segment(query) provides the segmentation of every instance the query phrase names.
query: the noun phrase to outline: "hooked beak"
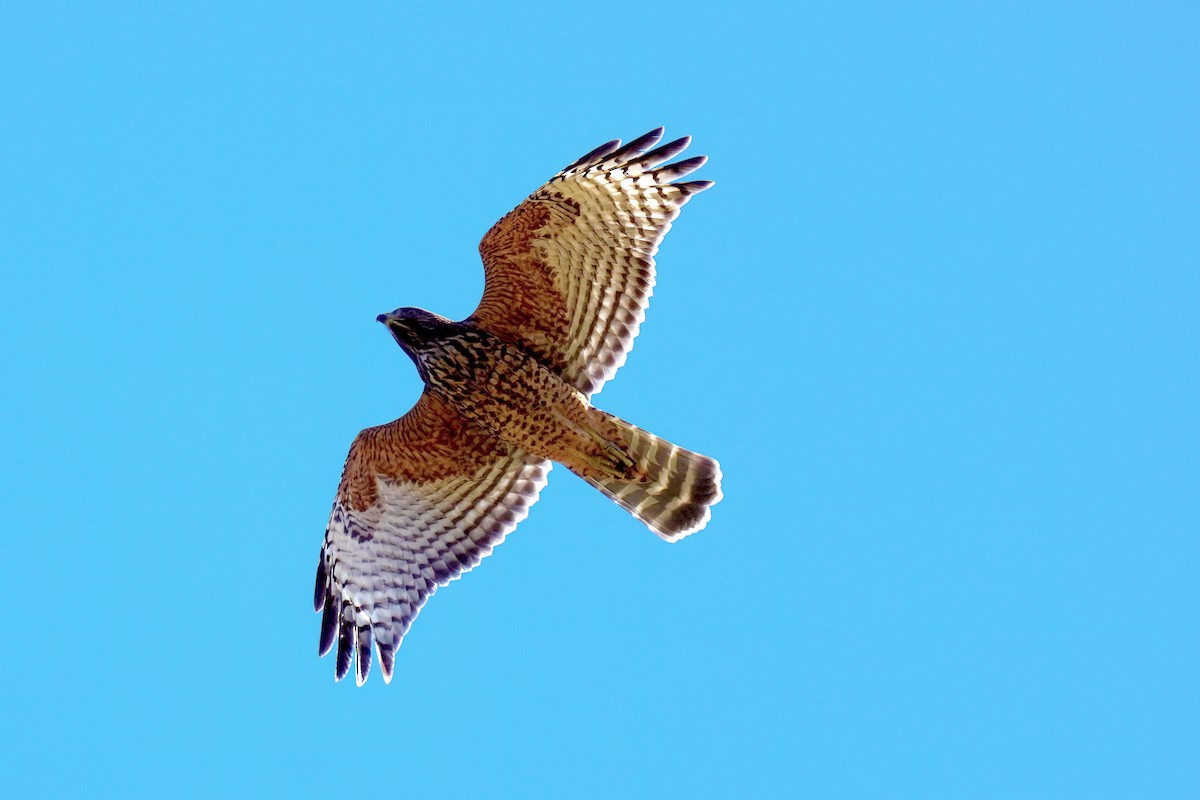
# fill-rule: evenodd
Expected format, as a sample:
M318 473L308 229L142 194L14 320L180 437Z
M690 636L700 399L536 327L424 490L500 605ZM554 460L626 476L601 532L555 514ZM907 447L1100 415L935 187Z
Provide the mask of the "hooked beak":
M395 335L401 332L409 330L403 319L397 316L393 313L385 313L376 317L377 321L383 324Z
M383 324L398 343L405 344L412 336L411 328L405 319L397 316L393 313L388 313L377 316L377 321Z

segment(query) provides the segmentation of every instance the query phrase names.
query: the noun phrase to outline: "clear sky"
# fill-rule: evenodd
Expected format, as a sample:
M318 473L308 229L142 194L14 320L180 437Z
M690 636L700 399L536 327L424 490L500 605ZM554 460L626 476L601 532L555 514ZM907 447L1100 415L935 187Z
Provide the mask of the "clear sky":
M1192 3L801 4L628 5L410 4L7 4L0 14L0 322L4 610L0 618L0 756L6 796L577 797L1061 798L1200 797L1200 13ZM662 123L712 160L697 176L718 184L687 207L660 252L658 289L630 362L596 400L604 408L723 463L726 496L705 532L669 546L561 468L528 519L485 564L432 599L400 650L393 683L334 684L332 658L319 660L311 581L346 447L359 429L398 417L418 396L420 379L374 316L405 304L463 317L483 286L475 247L486 228L558 169L608 138L630 138Z

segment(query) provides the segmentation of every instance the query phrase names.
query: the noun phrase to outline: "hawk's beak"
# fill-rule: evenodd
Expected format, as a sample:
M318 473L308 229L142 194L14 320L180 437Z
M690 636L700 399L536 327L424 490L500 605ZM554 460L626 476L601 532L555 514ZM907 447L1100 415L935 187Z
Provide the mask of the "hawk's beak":
M378 315L377 321L385 325L388 329L394 333L407 327L402 324L402 319L398 317L393 313L387 313Z
M404 319L397 316L393 313L386 313L379 315L376 319L386 327L393 337L400 341L406 340L410 334L409 327Z

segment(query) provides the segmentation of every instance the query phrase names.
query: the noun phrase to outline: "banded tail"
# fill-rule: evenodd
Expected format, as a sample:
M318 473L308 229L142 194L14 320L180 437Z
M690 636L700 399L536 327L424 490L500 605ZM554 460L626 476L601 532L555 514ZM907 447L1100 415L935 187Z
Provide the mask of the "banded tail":
M716 460L677 446L606 412L600 412L618 430L617 444L635 460L638 471L648 476L648 480L629 480L617 477L596 479L583 476L586 481L632 514L663 539L673 542L703 528L711 517L710 507L722 499L720 466Z

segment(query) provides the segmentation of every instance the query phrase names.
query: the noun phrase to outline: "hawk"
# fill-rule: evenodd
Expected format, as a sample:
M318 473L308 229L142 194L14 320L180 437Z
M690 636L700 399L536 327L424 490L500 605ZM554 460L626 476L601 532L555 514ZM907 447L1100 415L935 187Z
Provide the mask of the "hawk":
M358 685L366 681L375 649L385 682L391 682L396 651L419 610L436 589L474 567L524 519L546 483L552 462L560 463L621 506L666 541L673 542L704 527L721 496L719 464L713 459L678 447L590 404L590 399L623 363L636 337L655 282L654 254L681 208L694 195L712 186L711 180L676 182L706 162L704 155L667 164L690 144L688 136L656 148L664 131L660 127L622 146L618 139L600 146L561 171L488 230L479 247L485 271L485 292L475 312L459 323L417 308L403 308L377 317L415 364L425 388L414 407L396 421L362 431L352 443L327 526L317 570L314 605L322 617L319 652L323 656L337 643L335 677L342 680L355 661Z

